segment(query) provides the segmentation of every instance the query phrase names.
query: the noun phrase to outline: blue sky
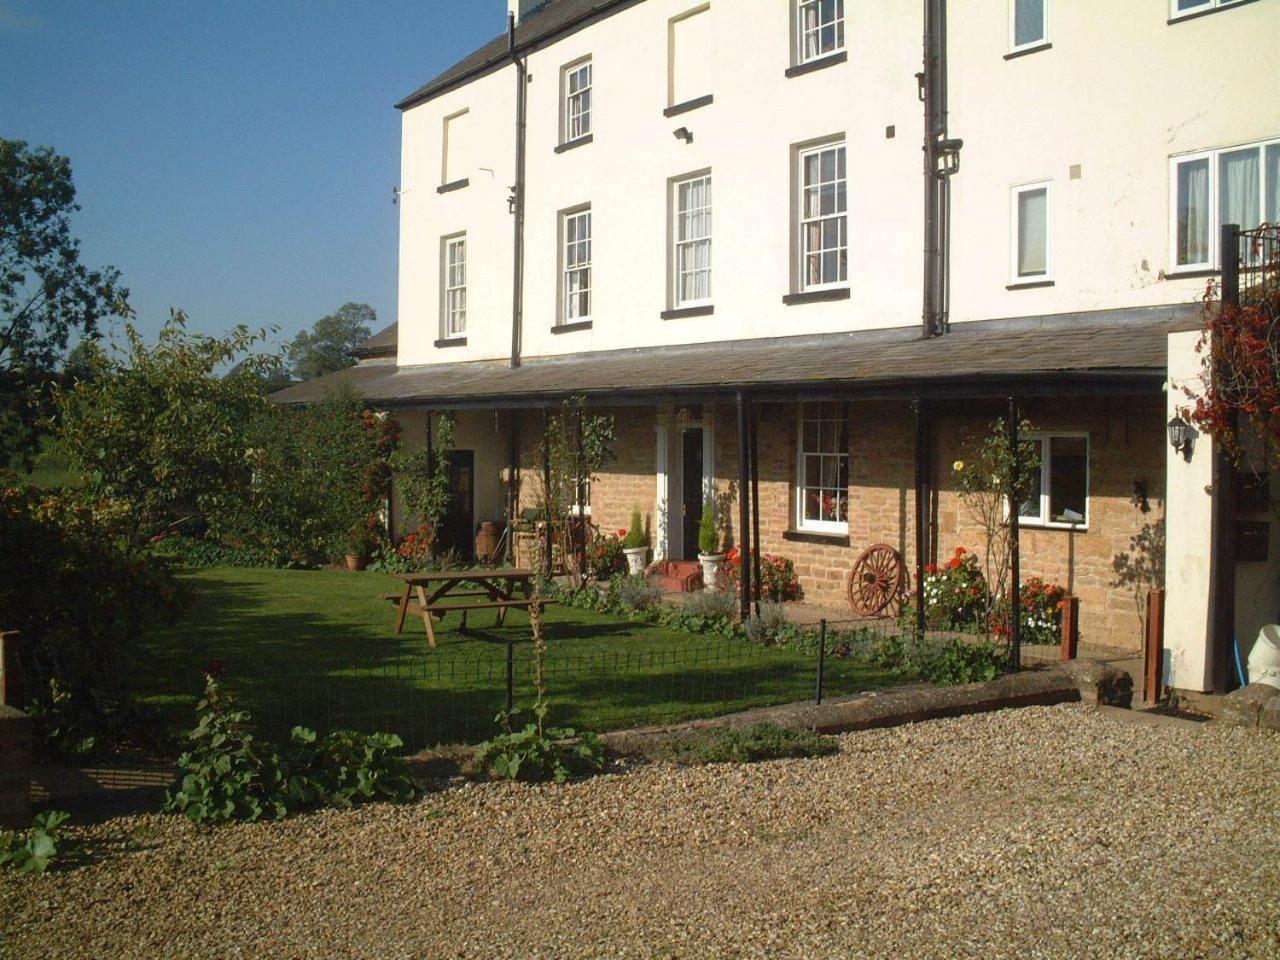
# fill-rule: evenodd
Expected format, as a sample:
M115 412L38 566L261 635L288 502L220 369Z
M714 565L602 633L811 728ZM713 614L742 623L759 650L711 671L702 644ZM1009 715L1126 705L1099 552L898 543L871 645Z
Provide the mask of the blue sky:
M503 0L256 0L155 0L0 0L0 136L51 146L71 158L81 210L75 225L89 265L112 264L122 269L141 328L153 334L175 306L187 310L194 328L215 333L238 323L279 326L284 339L348 300L371 303L383 323L395 320L397 216L390 194L399 177L400 116L391 104L505 29Z

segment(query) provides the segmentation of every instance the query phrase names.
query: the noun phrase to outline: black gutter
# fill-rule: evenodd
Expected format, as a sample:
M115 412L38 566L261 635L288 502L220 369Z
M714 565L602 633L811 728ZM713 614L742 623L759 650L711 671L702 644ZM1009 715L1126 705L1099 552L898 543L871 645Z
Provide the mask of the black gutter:
M522 341L525 196L526 113L527 109L527 65L518 55L515 39L515 15L508 14L508 55L516 68L515 183L512 189L511 204L513 216L513 264L511 368L518 368L521 363Z
M923 175L924 179L924 239L922 317L922 337L929 338L946 333L949 325L950 225L950 177L958 171L961 141L949 138L948 113L947 0L924 0L923 69L917 76L920 98L924 105Z

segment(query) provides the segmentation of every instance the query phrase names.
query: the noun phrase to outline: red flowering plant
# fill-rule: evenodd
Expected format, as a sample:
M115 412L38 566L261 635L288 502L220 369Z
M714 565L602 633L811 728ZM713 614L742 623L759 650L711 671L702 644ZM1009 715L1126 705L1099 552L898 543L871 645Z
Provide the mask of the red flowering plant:
M754 598L777 602L781 602L800 599L803 594L792 560L780 555L764 553L760 557L760 582L753 591ZM723 570L729 581L736 588L740 581L742 560L742 551L735 545L725 556ZM755 556L756 551L752 550L751 557Z
M946 564L928 564L925 568L923 589L927 620L930 626L961 628L981 623L987 606L988 590L978 557L963 547L958 547Z
M1254 465L1259 469L1280 465L1280 376L1280 224L1266 224L1255 234L1247 252L1251 273L1260 279L1240 290L1239 304L1221 302L1217 281L1208 284L1202 306L1203 332L1196 349L1202 359L1201 384L1197 391L1185 385L1182 392L1195 403L1190 413L1192 421L1219 444L1238 465L1244 465L1254 450L1269 462Z
M588 548L588 571L591 578L598 581L608 580L616 574L626 572L627 566L621 543L627 532L623 530L616 534L606 534L596 533L592 538Z
M1063 587L1049 583L1038 577L1031 577L1021 584L1020 597L1021 630L1020 641L1024 644L1055 645L1060 642L1062 608L1067 593ZM1007 599L1002 597L993 608L990 617L992 636L1001 639L1008 639L1010 634L1010 623Z

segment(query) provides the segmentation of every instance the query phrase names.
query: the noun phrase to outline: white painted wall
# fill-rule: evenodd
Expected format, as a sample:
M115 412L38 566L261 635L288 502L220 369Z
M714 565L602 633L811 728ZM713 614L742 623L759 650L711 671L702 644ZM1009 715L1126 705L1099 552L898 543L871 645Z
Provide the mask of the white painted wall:
M921 4L916 0L849 0L846 5L847 62L796 78L783 77L792 60L791 5L783 0L711 0L709 71L715 103L669 119L669 21L702 5L703 0L646 0L530 55L524 355L915 325L919 321L922 228L921 113L915 77L921 62ZM1205 279L1161 279L1169 264L1169 159L1172 154L1280 136L1280 0L1267 0L1169 25L1169 0L1050 0L1050 48L1007 61L1009 0L952 0L950 20L951 134L966 141L954 194L953 321L1192 301L1202 294ZM510 351L512 225L506 199L513 176L514 67L507 66L404 113L399 316L401 364L504 358ZM792 224L791 146L804 140L844 132L849 148L850 300L784 307L780 298L791 289ZM667 180L710 167L714 194L714 316L662 321L658 315L667 305ZM1014 183L1052 179L1054 287L1008 291L1010 189ZM557 211L585 202L593 204L593 329L553 336L558 282ZM464 228L469 234L469 313L467 347L439 349L439 237ZM594 142L557 155L561 66L589 53L594 65ZM472 183L464 189L440 196L442 118L468 108ZM690 145L671 136L682 125L695 134ZM494 4L494 33L503 27L501 5Z
M1212 478L1213 442L1207 435L1197 436L1190 461L1166 446L1166 511L1170 520L1166 529L1165 685L1183 690L1206 691L1212 687L1209 647L1211 604L1209 591L1212 538L1212 495L1209 490ZM1183 390L1199 391L1201 359L1195 348L1201 334L1191 331L1168 336L1169 381L1166 405L1167 419L1191 405Z

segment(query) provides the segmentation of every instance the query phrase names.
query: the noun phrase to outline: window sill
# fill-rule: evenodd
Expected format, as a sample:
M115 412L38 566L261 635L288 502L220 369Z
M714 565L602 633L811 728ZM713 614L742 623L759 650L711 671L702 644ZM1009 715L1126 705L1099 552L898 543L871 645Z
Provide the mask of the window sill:
M847 58L847 50L842 50L836 53L831 54L787 68L784 72L785 78L791 78L803 75L845 62Z
M1004 55L1004 60L1010 60L1020 58L1024 56L1051 49L1053 44L1047 40L1033 45L1014 50Z
M709 316L714 314L714 305L703 305L701 306L695 306L665 310L660 313L660 319L665 320L688 318L692 317Z
M591 319L563 323L559 323L552 326L551 331L554 334L564 334L584 330L591 329L593 325Z
M1189 279L1215 277L1219 275L1220 269L1209 267L1199 267L1197 268L1177 268L1164 273L1162 279L1168 280Z
M593 134L586 135L560 144L554 148L554 153L559 154L589 144L593 141Z
M1055 281L1048 279L1043 280L1038 280L1016 281L1006 285L1006 290L1014 290L1054 287Z
M848 287L807 291L784 295L782 301L784 305L795 305L818 302L836 301L849 299L851 295Z
M464 336L434 340L434 347L439 348L462 347L467 346L467 338Z
M842 534L803 530L785 530L782 535L784 541L847 547L851 546L851 540L848 534Z
M436 187L437 194L443 194L466 188L469 184L469 178L462 178Z
M1182 22L1246 6L1256 1L1254 0L1236 0L1238 1L1224 6L1213 7L1209 9L1193 11L1177 15L1167 20L1167 25L1174 25Z
M713 95L710 94L691 99L668 107L663 110L663 116L668 118L692 111L699 108L713 103Z
M1046 522L1021 518L1018 523L1019 530L1034 530L1058 532L1088 532L1089 528L1087 522L1072 524L1057 522Z

